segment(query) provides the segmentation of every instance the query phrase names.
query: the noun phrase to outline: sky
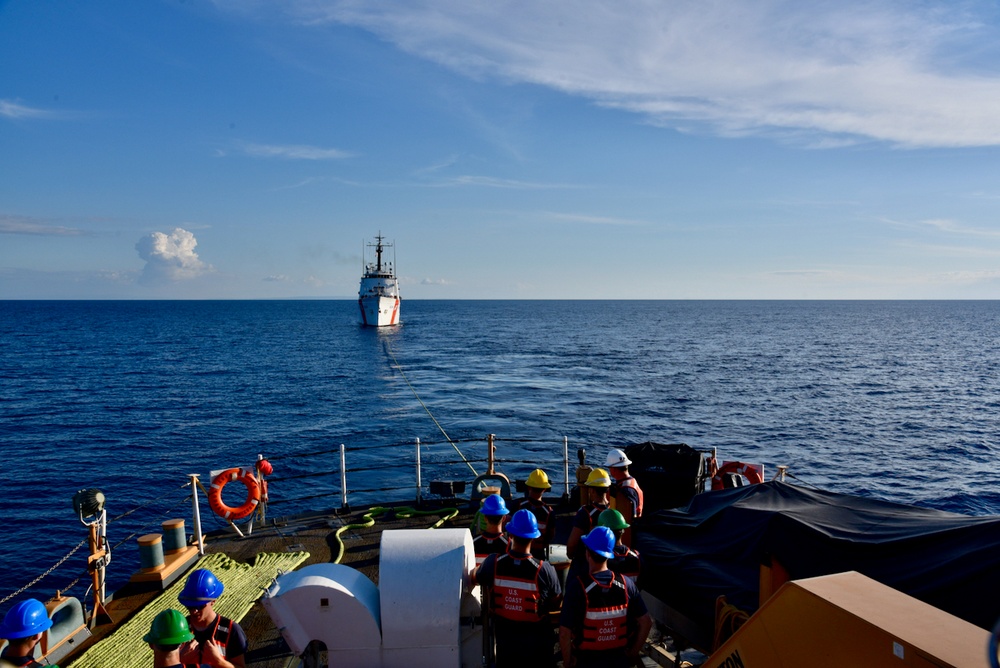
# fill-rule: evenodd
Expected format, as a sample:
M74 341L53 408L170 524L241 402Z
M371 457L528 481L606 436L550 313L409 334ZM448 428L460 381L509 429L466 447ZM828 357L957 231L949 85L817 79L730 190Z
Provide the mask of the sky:
M0 1L0 299L197 299L356 298L365 243L380 233L393 243L402 299L1000 299L1000 7L995 2L707 0L363 0Z

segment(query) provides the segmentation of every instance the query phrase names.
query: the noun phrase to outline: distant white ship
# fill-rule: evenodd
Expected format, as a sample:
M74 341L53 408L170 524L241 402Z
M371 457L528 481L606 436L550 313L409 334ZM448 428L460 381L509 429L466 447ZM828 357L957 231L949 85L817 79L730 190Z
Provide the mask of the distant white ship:
M382 254L388 248L393 248L393 244L383 244L383 237L379 232L374 243L368 243L366 247L374 249L374 262L363 260L363 274L360 282L359 297L359 304L361 312L361 321L362 325L379 327L399 324L400 296L394 266L395 255L393 250L393 262L383 261ZM369 253L365 253L365 257L370 257Z

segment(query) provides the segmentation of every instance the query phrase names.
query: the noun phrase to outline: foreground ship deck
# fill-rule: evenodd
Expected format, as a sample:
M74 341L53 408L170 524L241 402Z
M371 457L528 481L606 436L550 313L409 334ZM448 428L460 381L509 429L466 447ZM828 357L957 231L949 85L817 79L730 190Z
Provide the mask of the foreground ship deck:
M819 665L882 666L890 658L901 665L988 666L985 646L991 635L982 627L996 615L995 605L983 598L969 602L968 586L994 587L998 569L995 548L1000 545L1000 518L972 518L822 492L809 492L775 481L705 493L707 454L681 445L669 446L647 443L625 448L638 463L649 453L675 452L699 471L689 488L662 477L681 468L679 459L668 467L647 458L647 502L661 508L637 525L636 544L646 559L640 584L660 632L690 650L683 656L707 667L734 665L798 666L818 652ZM473 483L472 498L450 483L414 501L420 512L401 501L374 508L349 508L344 494L340 510L268 518L240 536L230 529L206 535L205 552L242 565L254 564L259 555L287 556L285 570L340 561L379 585L382 533L402 529L467 529L474 524L475 492L502 480L493 471L493 436L487 438L490 470ZM85 668L117 664L94 659L88 648L118 642L126 653L140 641L116 641L116 634L158 605L176 605L139 581L122 588L105 607L114 624L101 624L59 665ZM274 574L250 587L242 624L251 640L246 665L256 667L327 665L317 650L315 664L303 663L302 655L292 651L259 599ZM922 581L907 595L883 583L916 566L905 559L926 563L920 572L948 580L944 587ZM578 504L567 483L562 495L555 488L547 498L558 507L556 543L568 533L568 524ZM656 634L646 648L646 665L677 665L677 652ZM862 552L893 569L880 573L881 583L851 570L877 571L847 551L857 535ZM934 543L949 543L963 554L961 570L935 559ZM563 461L543 463L550 472L563 468L569 481L568 444L563 442ZM699 582L698 573L722 574L729 567L724 581ZM925 602L942 593L958 592L941 601L942 611ZM715 541L728 536L740 543L731 549ZM738 611L714 598L724 591ZM762 548L772 557L765 563L753 556ZM735 564L736 552L750 556L747 564ZM888 538L879 543L878 527L887 527ZM818 543L814 529L833 542ZM853 639L866 641L863 655ZM819 523L811 526L808 507ZM720 619L731 625L720 632ZM506 494L517 495L513 482ZM770 514L785 503L785 511ZM809 636L810 644L795 639Z

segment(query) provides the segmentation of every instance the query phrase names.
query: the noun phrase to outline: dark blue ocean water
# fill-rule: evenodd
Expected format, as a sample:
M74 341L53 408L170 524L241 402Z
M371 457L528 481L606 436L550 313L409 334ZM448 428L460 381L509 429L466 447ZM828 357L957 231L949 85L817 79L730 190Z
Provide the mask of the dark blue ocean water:
M483 458L485 434L497 434L511 476L522 476L543 461L556 481L563 475L549 464L561 454L563 436L602 459L608 447L651 440L719 449L719 458L788 465L799 479L824 488L971 514L1000 514L1000 302L490 301L406 301L402 326L386 331L360 328L354 301L180 302L0 302L0 451L3 463L3 529L0 533L0 600L56 562L87 535L70 508L75 490L96 486L106 493L110 518L133 511L109 527L109 542L127 541L115 552L110 583L123 582L137 567L131 535L155 531L162 517L191 516L182 488L187 473L250 464L260 452L274 463L272 514L339 507L338 444L348 446L349 477L352 503L370 502L386 494L412 499L413 440L421 438L427 462L445 462L424 477L472 477L441 433L443 428L469 459ZM82 551L30 591L45 597L83 573Z

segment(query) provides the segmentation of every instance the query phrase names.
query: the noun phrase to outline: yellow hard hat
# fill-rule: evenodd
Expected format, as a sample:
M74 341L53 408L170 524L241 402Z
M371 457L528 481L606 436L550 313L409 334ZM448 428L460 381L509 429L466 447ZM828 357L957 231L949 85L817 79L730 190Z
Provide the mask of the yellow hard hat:
M586 486L595 487L608 488L611 486L611 482L609 474L605 469L597 468L591 471L585 483Z
M535 469L529 476L525 484L529 487L539 489L547 489L551 488L551 484L549 482L547 474L542 469Z

